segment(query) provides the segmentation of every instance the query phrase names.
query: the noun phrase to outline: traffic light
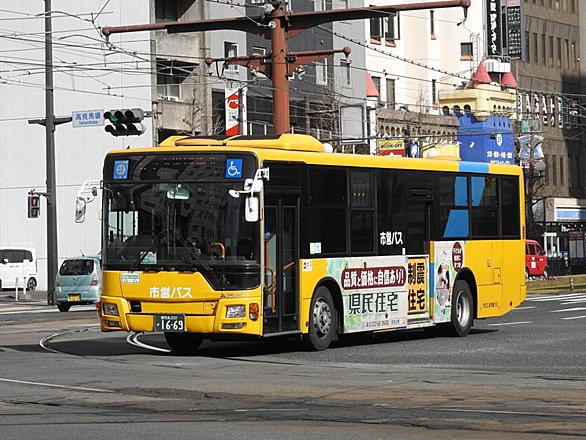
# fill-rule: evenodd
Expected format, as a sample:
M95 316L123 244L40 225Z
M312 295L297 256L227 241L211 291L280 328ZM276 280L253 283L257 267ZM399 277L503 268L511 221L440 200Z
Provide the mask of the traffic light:
M28 194L28 218L38 218L40 215L40 195L32 193L34 194Z
M140 135L145 132L145 128L141 122L144 118L145 114L143 110L138 108L132 109L125 109L105 111L104 115L105 120L111 122L105 126L105 131L115 136L125 136Z

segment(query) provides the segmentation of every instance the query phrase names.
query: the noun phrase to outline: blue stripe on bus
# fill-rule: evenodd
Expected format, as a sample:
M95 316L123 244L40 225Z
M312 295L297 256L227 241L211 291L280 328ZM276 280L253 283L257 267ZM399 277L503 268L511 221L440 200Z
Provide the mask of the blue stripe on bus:
M434 262L430 262L429 265L429 283L430 287L429 292L429 296L430 300L434 298L434 290L435 272L435 268L434 270L435 265Z
M488 173L489 171L489 164L485 163L475 162L460 162L459 170L460 172L483 173Z

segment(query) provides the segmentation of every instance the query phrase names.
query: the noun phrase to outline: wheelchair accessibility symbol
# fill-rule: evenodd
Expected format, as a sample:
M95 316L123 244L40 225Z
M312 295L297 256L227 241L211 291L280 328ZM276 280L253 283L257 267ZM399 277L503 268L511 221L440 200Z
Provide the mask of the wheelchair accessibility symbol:
M242 178L242 159L227 159L226 163L226 167L225 178Z

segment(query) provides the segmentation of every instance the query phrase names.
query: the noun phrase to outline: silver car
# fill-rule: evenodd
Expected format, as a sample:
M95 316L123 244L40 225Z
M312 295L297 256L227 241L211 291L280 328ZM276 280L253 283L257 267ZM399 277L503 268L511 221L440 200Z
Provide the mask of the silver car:
M72 305L92 304L98 302L100 297L102 282L102 277L101 266L99 257L84 257L78 257L65 259L62 264L56 277L56 285L54 297L58 307L59 311L64 312L68 311Z

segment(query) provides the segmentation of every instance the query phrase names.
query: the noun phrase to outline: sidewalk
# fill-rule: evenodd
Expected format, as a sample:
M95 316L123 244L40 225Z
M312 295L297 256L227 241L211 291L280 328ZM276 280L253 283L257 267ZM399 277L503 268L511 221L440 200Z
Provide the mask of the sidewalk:
M2 290L0 293L0 305L12 304L16 305L20 304L27 305L47 305L47 292L45 291L24 292L24 294L22 290L19 290L18 295L18 301L16 301L16 290Z
M576 275L567 275L555 277L551 277L545 280L541 280L527 281L527 293L548 294L558 294L576 292L586 292L586 274L578 274Z

